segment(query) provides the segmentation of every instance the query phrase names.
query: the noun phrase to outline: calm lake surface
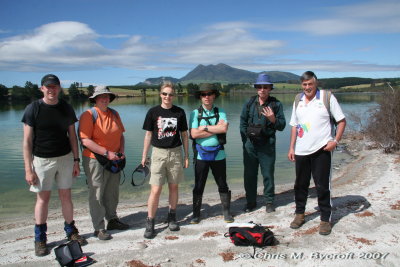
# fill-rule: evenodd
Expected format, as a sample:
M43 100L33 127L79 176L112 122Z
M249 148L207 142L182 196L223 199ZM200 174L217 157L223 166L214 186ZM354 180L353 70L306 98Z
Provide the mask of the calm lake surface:
M1 183L0 190L0 221L11 220L12 218L25 216L30 213L33 217L33 210L35 199L35 194L30 192L24 178L24 167L22 153L22 141L23 133L21 120L26 104L11 105L3 102L0 107L0 121L1 125L0 138L0 179ZM126 130L125 135L126 145L127 165L124 171L126 176L124 184L120 186L120 198L123 203L145 204L149 191L149 185L134 187L130 184L131 174L135 167L140 163L143 144L144 133L142 126L145 115L149 108L160 103L159 98L154 97L150 98L131 98L117 99L110 105L120 113ZM243 182L242 145L239 132L239 118L242 107L250 95L224 96L217 99L216 104L225 109L230 124L225 148L227 155L227 164L228 184L233 189L243 188ZM277 132L277 155L275 177L275 184L292 183L294 180L294 165L286 159L289 142L290 130L289 122L294 98L294 94L272 94L283 103L287 126L283 132ZM376 100L380 95L361 93L335 94L348 120L348 129L359 130L359 124L352 120L353 115L360 117L363 124L367 123L370 110L377 107ZM87 191L86 178L81 167L82 172L73 187L73 198L75 206L87 205ZM192 97L177 97L174 103L184 109L188 119L191 111L200 105L200 101ZM185 182L181 185L180 198L190 196L194 181L192 164L185 172ZM88 102L73 103L74 110L78 116L89 107ZM215 183L210 172L206 192L217 192ZM57 192L53 191L50 209L59 207ZM334 153L334 164L339 164L343 159L342 153ZM167 192L166 187L163 193Z

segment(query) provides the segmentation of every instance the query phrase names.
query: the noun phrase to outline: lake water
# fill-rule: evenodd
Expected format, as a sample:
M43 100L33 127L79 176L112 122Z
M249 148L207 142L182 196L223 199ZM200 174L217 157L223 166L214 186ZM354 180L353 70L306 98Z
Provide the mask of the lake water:
M30 192L24 178L24 167L22 153L22 139L23 133L21 120L26 104L10 105L2 102L0 109L0 120L1 126L0 141L0 217L1 221L32 214L35 201L35 194ZM120 113L126 130L125 136L126 144L127 165L124 171L126 176L124 184L120 186L120 202L140 204L145 202L149 192L148 184L138 187L133 187L130 183L131 174L134 168L140 163L143 144L144 131L142 129L143 120L148 109L153 106L159 104L159 98L154 97L150 98L131 98L117 99L110 105ZM225 109L230 124L226 144L228 184L232 188L243 188L243 182L242 145L239 132L239 117L243 104L249 96L240 95L236 96L224 96L217 99L216 104ZM277 133L277 154L275 178L276 184L290 183L294 182L294 164L287 160L287 152L289 143L290 129L289 122L294 98L294 94L274 94L283 104L287 125L284 131ZM359 130L359 124L351 120L352 115L359 116L364 125L368 120L368 115L371 109L377 107L376 100L379 95L373 94L348 94L335 94L348 120L348 129ZM81 204L86 205L88 193L83 168L82 173L76 181L73 187L73 198L76 208ZM199 106L199 100L192 97L179 97L175 100L175 104L183 108L188 118L191 111ZM191 165L185 172L185 181L180 187L180 197L190 196L194 180L193 169ZM88 102L73 103L75 111L78 116L88 108ZM206 192L217 192L215 183L210 172ZM55 208L59 207L57 192L53 192L50 208ZM334 160L336 164L342 159L341 153L334 153ZM165 198L165 194L169 190L164 190L163 195Z

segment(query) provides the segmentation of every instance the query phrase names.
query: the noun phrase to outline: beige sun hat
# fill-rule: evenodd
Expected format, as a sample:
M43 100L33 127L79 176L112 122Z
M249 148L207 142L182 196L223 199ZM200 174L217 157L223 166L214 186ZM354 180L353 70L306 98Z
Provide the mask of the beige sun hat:
M96 86L94 90L93 95L89 97L90 102L95 103L95 98L99 95L106 94L110 94L110 102L111 102L115 99L116 95L110 91L110 89L106 86Z

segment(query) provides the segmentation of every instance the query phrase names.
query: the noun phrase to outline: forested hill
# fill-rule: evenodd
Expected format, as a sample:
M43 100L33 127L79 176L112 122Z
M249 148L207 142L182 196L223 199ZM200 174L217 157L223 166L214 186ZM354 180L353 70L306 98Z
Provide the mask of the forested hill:
M256 79L259 73L249 71L231 67L231 66L222 63L215 65L208 65L206 66L201 64L199 65L183 77L179 79L168 77L150 78L140 84L154 85L159 84L164 80L170 80L175 83L178 82L184 84L193 83L197 84L205 82L216 83L230 84L253 83ZM287 72L273 71L263 71L268 74L269 74L273 82L291 82L299 80L299 76L292 73Z

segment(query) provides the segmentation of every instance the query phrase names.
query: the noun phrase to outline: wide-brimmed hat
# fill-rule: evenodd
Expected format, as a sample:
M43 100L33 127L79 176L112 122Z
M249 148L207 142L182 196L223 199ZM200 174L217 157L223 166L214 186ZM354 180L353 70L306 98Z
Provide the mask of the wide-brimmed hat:
M200 99L200 95L202 91L203 92L212 91L215 95L217 98L220 94L220 92L216 88L214 84L208 83L202 83L201 85L200 83L199 89L195 94L196 98Z
M273 83L269 75L265 74L266 73L263 73L259 74L255 83L254 82L254 87L257 87L257 85L272 85L272 89L274 88Z
M110 102L111 102L115 99L116 95L110 91L110 89L106 86L96 86L94 90L93 95L89 97L90 102L95 103L95 98L99 95L106 94L110 94Z
M52 74L46 74L41 80L41 86L56 85L61 85L60 82L59 78L56 75Z

